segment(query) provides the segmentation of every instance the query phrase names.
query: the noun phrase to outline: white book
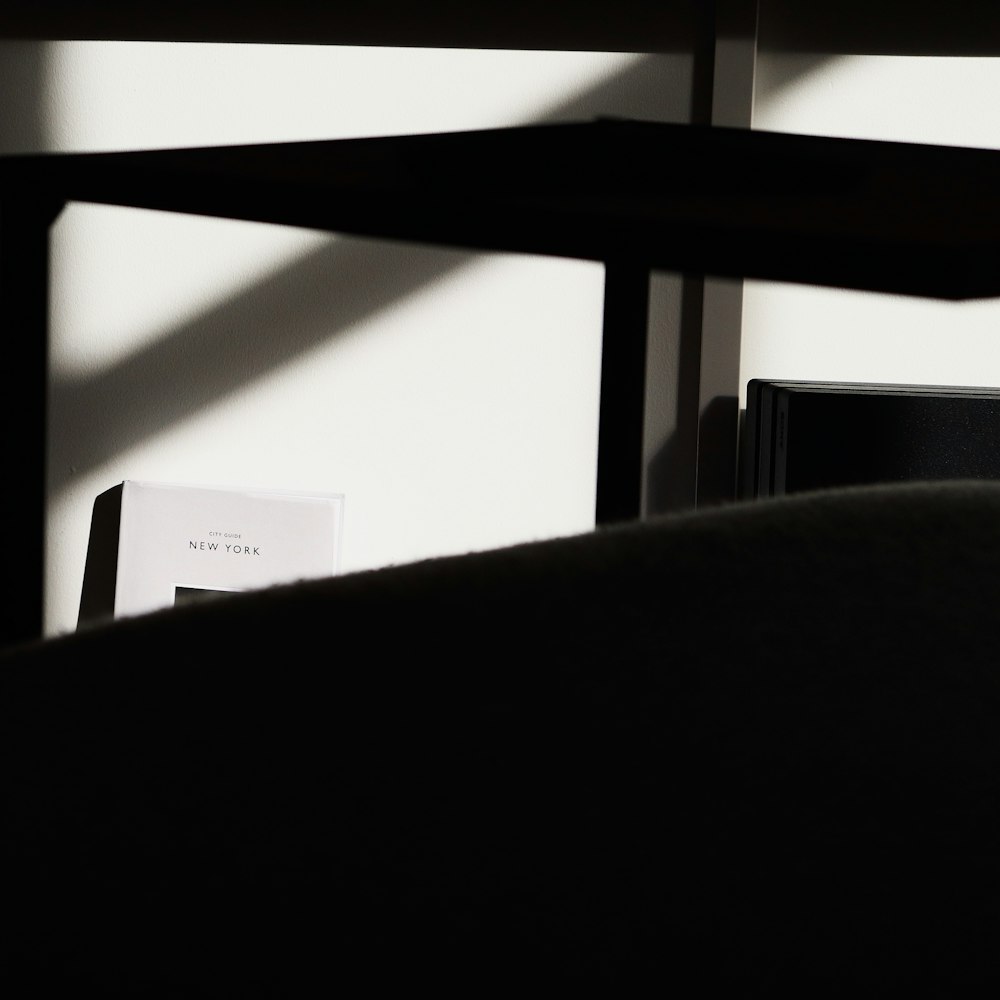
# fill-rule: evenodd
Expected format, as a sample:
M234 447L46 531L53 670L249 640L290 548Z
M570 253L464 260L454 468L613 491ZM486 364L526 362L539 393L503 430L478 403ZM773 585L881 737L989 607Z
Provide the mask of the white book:
M99 498L106 512L110 505L118 510L117 549L114 571L113 617L133 615L221 594L258 589L273 585L334 575L339 571L344 495L281 490L239 489L128 480ZM109 597L96 594L99 572L92 572L92 565L101 561L97 552L89 552L87 573L93 585L88 596L86 576L81 604L81 620L108 614ZM92 529L91 548L102 543ZM95 502L95 526L98 520L98 506Z

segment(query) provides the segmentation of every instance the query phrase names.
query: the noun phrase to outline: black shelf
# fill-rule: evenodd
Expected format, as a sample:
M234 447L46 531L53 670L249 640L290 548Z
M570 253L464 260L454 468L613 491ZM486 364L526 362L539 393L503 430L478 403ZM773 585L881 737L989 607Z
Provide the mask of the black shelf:
M590 122L395 137L128 152L16 156L0 159L0 182L5 192L51 200L94 202L259 221L434 244L604 260L631 259L654 269L854 288L954 299L1000 295L1000 151L786 134L706 126L601 120Z
M466 248L571 257L604 262L607 270L596 520L600 524L639 516L647 307L650 270L783 281L959 300L1000 295L1000 151L784 134L729 128L609 119L578 123L359 139L123 152L17 155L0 158L0 291L10 332L6 342L8 363L32 393L29 407L10 394L2 414L8 427L8 455L24 486L6 500L7 523L21 526L6 560L0 644L40 634L44 537L44 401L46 380L48 228L66 202L89 202L304 227L362 236Z

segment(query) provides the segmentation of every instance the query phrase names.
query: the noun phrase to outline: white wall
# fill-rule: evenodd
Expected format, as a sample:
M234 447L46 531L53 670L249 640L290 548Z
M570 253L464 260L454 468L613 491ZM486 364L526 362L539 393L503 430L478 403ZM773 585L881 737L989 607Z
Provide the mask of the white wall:
M73 204L64 211L53 231L51 414L45 629L48 634L75 628L92 503L96 495L126 478L345 493L343 571L587 530L593 523L603 270L591 263L402 246L282 228ZM690 56L154 43L76 43L3 45L0 62L13 75L0 132L3 151L116 149L388 134L588 118L600 113L685 122L692 101Z
M993 300L958 303L749 281L745 286L741 385L751 378L839 380L942 385L1000 386L1000 302ZM1000 60L986 57L874 56L824 57L771 50L763 36L758 56L753 127L784 132L1000 148Z

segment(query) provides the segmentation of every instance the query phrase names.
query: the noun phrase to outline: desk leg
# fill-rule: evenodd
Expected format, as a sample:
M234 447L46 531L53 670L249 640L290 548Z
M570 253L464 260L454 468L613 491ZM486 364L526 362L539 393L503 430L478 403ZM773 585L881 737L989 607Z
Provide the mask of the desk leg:
M650 273L647 267L630 261L606 263L597 472L596 519L597 526L640 518L642 508L644 423L648 310Z
M699 387L699 420L697 470L697 505L703 507L731 501L737 498L740 377L740 351L742 322L743 280L705 277L704 284L703 319L701 337ZM715 43L712 90L711 123L716 126L750 129L753 124L753 102L758 40L759 0L715 0Z
M20 194L0 202L0 305L4 327L5 383L0 398L0 422L4 437L3 460L7 470L0 504L5 532L0 607L0 647L42 636L43 630L43 607L46 501L49 229L62 206L29 199Z
M697 506L704 507L732 501L737 498L741 329L742 321L743 281L738 279L705 278L700 347L697 460Z
M736 496L740 339L742 282L670 273L654 273L650 279L646 399L646 460L642 518L731 502Z

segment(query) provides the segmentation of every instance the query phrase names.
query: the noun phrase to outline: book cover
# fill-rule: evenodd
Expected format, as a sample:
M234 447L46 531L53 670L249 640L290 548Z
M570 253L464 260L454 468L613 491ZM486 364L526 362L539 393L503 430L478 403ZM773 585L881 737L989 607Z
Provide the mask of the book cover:
M331 576L339 571L344 495L279 490L239 489L127 480L100 496L95 503L79 620L139 614L192 601L304 579Z
M743 498L752 499L827 488L920 480L975 479L1000 479L1000 452L995 445L1000 435L1000 389L989 387L794 381L750 380L747 389L747 408L743 429Z

